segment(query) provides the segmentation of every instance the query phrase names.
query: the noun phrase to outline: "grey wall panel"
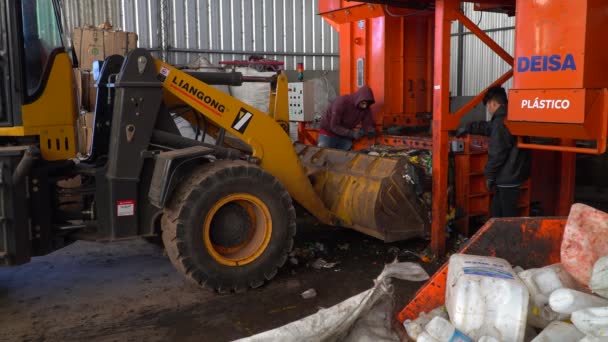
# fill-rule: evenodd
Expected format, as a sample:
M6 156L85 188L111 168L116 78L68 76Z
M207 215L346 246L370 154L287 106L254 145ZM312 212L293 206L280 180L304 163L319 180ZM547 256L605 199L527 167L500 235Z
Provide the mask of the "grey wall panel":
M476 95L491 83L510 69L509 65L505 62L466 28L464 28L464 38L461 46L464 62L461 68L462 74L458 74L459 67L452 67L451 78L451 88L452 94L456 94L458 90L457 84L457 78L462 76L462 96L469 96ZM514 47L514 32L515 18L502 14L473 11L473 3L465 3L464 12L470 20L476 24L509 53L513 55ZM452 23L452 43L457 45L458 41L457 37L458 31L457 23ZM452 66L455 66L458 48L452 47ZM511 87L512 81L505 83L507 89Z
M167 57L168 61L175 64L185 64L196 60L202 56L214 63L224 60L244 59L252 53L264 54L268 58L272 58L284 61L286 69L295 69L298 62L305 62L305 69L328 70L337 69L339 65L338 52L338 34L317 15L318 2L324 0L62 0L67 21L68 29L86 25L98 25L107 20L117 28L138 33L140 47L161 50L163 46L163 34L166 39ZM161 32L161 27L166 27L166 32Z
M459 74L458 73L458 66L457 64L458 60L457 58L459 49L458 42L458 37L452 37L450 45L450 87L451 95L457 96L457 86Z
M476 37L472 35L467 35L464 40L464 70L463 95L475 95L487 87L492 82L509 70L511 67L499 57L489 48ZM513 54L514 30L491 32L487 34L492 38L508 52ZM512 82L510 81L505 84L505 88L510 88Z
M510 17L504 14L497 13L485 12L474 11L474 7L473 3L464 3L464 12L475 24L479 23L480 28L487 30L509 27L515 26L515 17Z

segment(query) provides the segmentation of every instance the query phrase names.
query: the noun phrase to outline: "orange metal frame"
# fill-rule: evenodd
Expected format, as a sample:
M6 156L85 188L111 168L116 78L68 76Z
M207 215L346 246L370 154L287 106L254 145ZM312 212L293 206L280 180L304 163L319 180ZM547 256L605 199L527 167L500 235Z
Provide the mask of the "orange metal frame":
M433 189L431 248L435 254L442 255L446 249L446 229L448 206L449 132L458 128L461 117L482 101L485 90L456 112L450 113L450 63L451 23L456 20L460 22L507 63L513 66L515 59L461 12L462 0L427 0L428 4L434 4L434 20L427 18L425 56L416 55L416 49L410 49L398 41L404 39L403 32L408 26L407 20L399 20L384 13L385 7L372 0L360 2L341 0L328 0L319 2L319 11L341 34L347 32L346 39L341 39L341 71L340 88L343 95L356 89L353 68L353 58L363 55L373 59L374 65L366 65L366 72L371 74L370 84L375 91L379 90L375 107L376 123L380 128L392 123L415 126L420 124L415 117L416 113L430 108L432 112ZM573 153L561 153L561 158L556 160L560 177L560 189L553 195L559 200L551 204L552 214L563 215L572 203L574 195L574 181L575 161ZM470 199L460 198L461 207L471 211L478 210L481 204L472 197L483 198L483 203L488 204L491 195L481 189L473 190L484 180L478 177L480 158L469 151L465 159L461 159L458 171L469 170L470 179L456 184L461 188L468 186L466 191L460 193L470 195ZM420 95L408 93L407 80L424 64L425 75L415 76L435 80L426 89L423 102ZM515 0L486 0L476 2L476 9L514 14ZM418 139L410 137L380 136L376 141L362 140L355 145L355 149L367 146L375 142L399 146L409 146ZM305 123L301 123L299 129L300 139L309 143L315 143L317 132L313 129L308 129ZM520 201L529 205L535 191L540 191L527 184L524 188L525 197ZM487 87L502 85L514 75L511 69ZM390 7L392 14L414 15L415 10ZM460 231L468 231L468 219L458 223ZM573 152L566 147L557 150L554 145L550 151ZM432 57L434 63L420 61ZM566 146L567 140L562 139L562 146ZM357 21L364 27L357 29ZM429 12L421 12L428 18ZM400 0L393 0L394 5ZM523 213L530 213L526 208Z
M450 113L449 105L451 24L453 20L458 20L498 55L512 66L514 58L502 48L470 20L460 12L461 0L435 0L435 52L434 65L435 75L433 103L433 144L434 148L433 159L433 200L431 240L431 248L435 254L444 254L446 245L446 234L445 230L447 206L449 137L448 132L457 128L460 119L463 115L482 101L485 90L455 113ZM489 87L502 84L512 77L513 71L511 70L492 83Z

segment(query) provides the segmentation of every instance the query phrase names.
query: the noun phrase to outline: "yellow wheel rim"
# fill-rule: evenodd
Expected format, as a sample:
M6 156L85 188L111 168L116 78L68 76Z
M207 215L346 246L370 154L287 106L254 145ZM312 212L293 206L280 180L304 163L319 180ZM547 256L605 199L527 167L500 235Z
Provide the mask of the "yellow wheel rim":
M216 202L206 215L203 228L203 236L205 247L209 253L215 260L221 264L229 266L242 266L252 262L258 258L265 250L269 244L272 233L272 221L268 207L258 198L249 194L243 193L238 193L229 195ZM248 235L242 243L235 247L227 247L219 245L213 243L211 237L212 230L217 229L222 229L222 227L216 227L212 225L213 219L221 208L230 203L237 204L247 212L250 222L250 227Z

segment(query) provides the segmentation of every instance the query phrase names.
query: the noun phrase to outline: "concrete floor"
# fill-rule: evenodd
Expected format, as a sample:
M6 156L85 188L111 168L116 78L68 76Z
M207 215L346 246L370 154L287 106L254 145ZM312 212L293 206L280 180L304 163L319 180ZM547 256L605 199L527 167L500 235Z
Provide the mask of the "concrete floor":
M243 294L217 295L189 283L176 272L160 247L140 239L111 243L78 242L52 254L34 259L31 263L18 267L0 269L0 341L172 341L228 341L274 328L314 313L321 307L328 307L371 287L372 281L380 272L384 264L393 260L397 248L402 250L421 251L426 243L422 241L386 244L352 231L316 226L310 219L299 220L296 248L316 250L317 255L330 262L340 262L332 269L317 270L307 265L315 258L300 258L297 265L290 264L281 270L275 279L263 287ZM397 289L396 307L401 308L421 284L417 283L398 282ZM300 297L300 293L314 287L318 294L316 298L305 300ZM407 254L400 257L400 261L417 261ZM431 273L438 266L433 264L422 265ZM313 247L314 243L320 243L325 251Z

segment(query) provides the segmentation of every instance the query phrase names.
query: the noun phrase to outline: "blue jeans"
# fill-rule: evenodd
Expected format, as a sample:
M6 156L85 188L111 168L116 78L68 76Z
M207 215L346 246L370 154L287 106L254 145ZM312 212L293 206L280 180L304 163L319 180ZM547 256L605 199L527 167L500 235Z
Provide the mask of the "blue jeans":
M331 137L323 134L319 134L318 141L318 146L324 148L328 148L344 150L350 150L352 147L352 140L347 138L339 137Z

